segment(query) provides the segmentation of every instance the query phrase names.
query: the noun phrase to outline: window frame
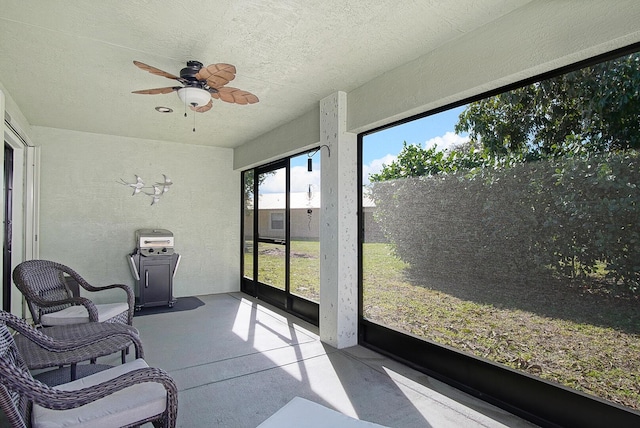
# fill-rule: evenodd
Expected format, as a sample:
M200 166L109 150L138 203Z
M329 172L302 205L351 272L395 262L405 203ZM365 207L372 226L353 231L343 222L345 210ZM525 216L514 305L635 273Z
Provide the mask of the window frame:
M274 211L269 213L270 219L269 223L271 232L272 231L283 231L285 228L285 212L283 211ZM274 227L275 223L280 224L280 227ZM281 216L281 218L279 219L275 219L276 216Z

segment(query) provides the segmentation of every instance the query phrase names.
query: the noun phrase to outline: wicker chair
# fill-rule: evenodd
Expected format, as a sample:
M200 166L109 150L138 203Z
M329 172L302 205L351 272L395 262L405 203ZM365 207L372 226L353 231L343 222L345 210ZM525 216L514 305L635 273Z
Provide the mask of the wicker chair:
M24 428L44 426L53 427L62 426L69 427L78 425L96 427L135 427L151 421L155 427L175 427L177 414L177 389L172 378L162 370L148 367L144 360L140 359L52 388L34 379L27 368L10 332L10 327L28 336L35 342L53 352L68 352L85 347L104 337L92 335L75 340L57 341L28 326L23 320L0 310L0 406L11 426Z
M39 326L50 326L75 324L89 322L120 322L125 324L132 325L135 300L133 290L129 286L122 284L115 284L99 287L92 286L71 268L56 262L44 260L30 260L19 264L13 271L13 280L17 287L24 296L27 302L35 324ZM96 304L86 297L81 297L78 291L74 290L76 283L87 291L94 292L111 289L120 288L126 292L127 302L103 304Z

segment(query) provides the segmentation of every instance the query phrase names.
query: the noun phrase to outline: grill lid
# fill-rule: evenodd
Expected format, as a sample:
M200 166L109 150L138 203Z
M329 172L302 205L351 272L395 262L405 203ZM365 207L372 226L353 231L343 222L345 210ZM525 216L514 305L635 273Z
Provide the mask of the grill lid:
M135 232L136 245L141 254L146 255L156 254L163 255L170 255L174 253L174 240L173 233L165 229L140 229Z

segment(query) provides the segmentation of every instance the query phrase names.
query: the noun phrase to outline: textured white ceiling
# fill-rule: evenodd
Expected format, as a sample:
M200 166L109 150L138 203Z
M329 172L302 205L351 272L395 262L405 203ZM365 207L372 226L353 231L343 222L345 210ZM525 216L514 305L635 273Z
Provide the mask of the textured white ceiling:
M0 80L31 125L61 128L97 133L225 147L235 147L299 116L335 90L350 91L375 77L425 54L462 35L473 31L526 4L531 0L406 0L363 0L348 2L341 0L219 0L215 1L113 0L90 1L48 0L0 0ZM176 75L192 59L207 64L221 62L235 64L238 77L228 85L257 94L261 102L253 105L234 105L215 100L212 110L195 116L197 132L192 132L194 112L184 119L184 107L175 93L160 95L133 95L133 90L172 86L177 82L139 70L131 61L138 60ZM153 109L157 106L169 106L175 112L162 115Z

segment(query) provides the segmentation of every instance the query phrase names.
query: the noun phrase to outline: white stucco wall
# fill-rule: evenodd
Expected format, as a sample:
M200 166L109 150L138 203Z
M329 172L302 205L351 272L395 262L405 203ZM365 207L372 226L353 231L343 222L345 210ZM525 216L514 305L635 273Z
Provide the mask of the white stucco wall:
M265 134L261 135L258 139L250 141L234 149L234 169L247 169L254 166L262 165L271 160L281 159L286 156L294 154L317 145L320 140L320 111L319 105L292 121L281 126Z
M141 228L163 228L174 232L176 250L183 256L174 283L174 295L178 297L239 290L239 246L240 226L239 205L240 174L232 170L233 154L231 149L197 146L86 133L41 127L32 127L31 137L36 145L41 146L41 194L40 257L61 262L75 269L92 284L101 285L116 283L133 284L126 257L134 248L134 230ZM130 188L118 183L120 179L130 182L135 181L134 174L138 174L148 183L162 180L165 173L175 182L157 205L151 206L151 197L139 194L134 197Z

